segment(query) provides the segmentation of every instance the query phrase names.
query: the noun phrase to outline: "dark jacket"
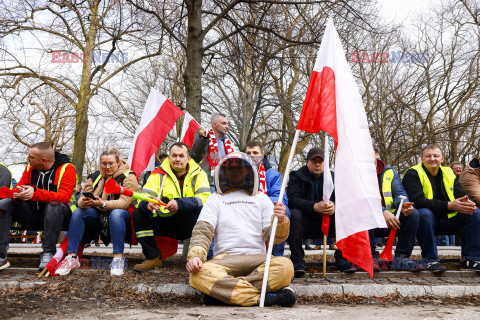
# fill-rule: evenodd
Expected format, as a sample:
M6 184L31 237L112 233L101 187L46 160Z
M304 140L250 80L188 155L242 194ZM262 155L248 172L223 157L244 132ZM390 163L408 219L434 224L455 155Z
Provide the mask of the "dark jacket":
M208 135L205 137L199 134L198 134L195 140L191 149L190 154L193 160L198 163L203 171L207 174L210 184L210 185L214 185L210 170L208 155L208 151L209 143Z
M6 187L10 188L10 187L12 183L12 177L11 173L8 169L7 167L2 164L0 164L0 187Z
M315 212L313 208L315 203L316 196L315 193L314 178L310 173L307 166L304 166L299 169L290 173L287 189L287 193L289 201L289 207L291 210L298 209L305 215L314 215ZM323 193L323 174L322 172L320 184L320 200ZM335 193L333 192L330 199L333 203L335 198ZM332 179L334 176L332 171L332 173Z
M443 181L443 175L441 169L436 177L431 176L426 168L422 163L422 166L428 177L432 186L433 194L433 199L426 199L423 190L417 171L411 168L407 170L402 181L409 198L414 204L415 208L419 209L426 208L431 210L437 218L445 216L450 212L447 207L449 202ZM458 176L454 182L454 194L455 198L459 198L465 196L466 194L459 182ZM441 187L436 188L435 178L439 179Z

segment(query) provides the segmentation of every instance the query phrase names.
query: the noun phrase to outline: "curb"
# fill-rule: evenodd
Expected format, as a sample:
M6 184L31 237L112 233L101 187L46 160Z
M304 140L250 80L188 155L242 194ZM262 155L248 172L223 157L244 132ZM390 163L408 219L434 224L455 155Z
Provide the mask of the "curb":
M383 297L393 295L416 297L459 297L475 295L480 295L479 278L473 270L463 270L461 271L447 271L441 276L435 276L428 272L424 272L413 274L409 272L377 272L374 279L370 279L368 273L357 273L353 275L347 275L339 273L327 273L327 279L323 279L320 274L310 275L316 277L295 279L291 286L300 297L320 297L325 294L330 295L369 297ZM50 281L36 278L38 268L8 268L1 271L0 275L8 275L4 278L0 277L0 291L20 289L28 289L38 286L47 285ZM132 286L134 290L140 293L151 293L183 295L200 295L199 291L191 287L186 283L168 283L151 285L139 283ZM94 269L80 269L75 272L90 274L99 271Z
M345 295L367 297L382 297L392 295L397 295L415 297L458 297L474 295L480 295L480 286L474 285L438 285L434 286L416 285L390 285L370 284L366 285L348 284L338 284L320 285L316 284L310 285L292 284L291 286L300 297L320 297L325 294L330 295ZM157 286L152 286L141 284L132 288L140 293L154 293L165 294L188 295L199 295L200 291L196 290L186 284L168 284Z

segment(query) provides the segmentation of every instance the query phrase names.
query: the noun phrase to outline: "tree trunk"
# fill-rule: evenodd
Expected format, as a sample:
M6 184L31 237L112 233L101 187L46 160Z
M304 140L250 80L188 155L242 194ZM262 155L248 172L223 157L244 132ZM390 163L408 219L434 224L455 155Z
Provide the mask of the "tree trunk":
M186 93L186 110L201 124L202 88L202 77L203 41L204 37L201 18L202 18L202 0L189 0L185 2L187 9L188 25L188 29L186 51L186 68L184 76L184 80Z
M98 11L100 0L92 2L91 9L91 21L86 39L84 61L82 71L80 90L78 98L78 102L76 108L76 128L74 136L74 148L72 161L76 168L79 181L81 183L86 151L86 146L88 130L88 110L91 97L91 81L93 50L95 46L96 37L99 23L98 16Z

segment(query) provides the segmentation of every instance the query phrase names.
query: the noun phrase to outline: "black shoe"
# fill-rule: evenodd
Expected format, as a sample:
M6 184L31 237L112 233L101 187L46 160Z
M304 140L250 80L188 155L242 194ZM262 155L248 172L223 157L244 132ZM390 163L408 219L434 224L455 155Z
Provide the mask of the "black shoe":
M463 268L468 269L472 269L478 273L480 273L480 261L478 260L470 259L460 260L460 267Z
M432 262L427 262L425 265L426 270L430 271L435 274L440 274L446 271L446 268L437 261L430 261Z
M296 301L296 297L295 293L293 289L289 287L286 287L274 293L267 293L265 297L264 305L266 306L279 305L285 307L291 307L294 305Z
M225 303L209 295L203 293L202 296L202 300L205 305L227 305L227 303Z
M336 257L336 266L339 271L345 273L353 273L357 271L357 270L356 266L352 265L352 263L346 259L342 256L343 257Z
M303 277L306 273L304 266L304 263L300 262L301 263L294 263L294 277L297 278Z

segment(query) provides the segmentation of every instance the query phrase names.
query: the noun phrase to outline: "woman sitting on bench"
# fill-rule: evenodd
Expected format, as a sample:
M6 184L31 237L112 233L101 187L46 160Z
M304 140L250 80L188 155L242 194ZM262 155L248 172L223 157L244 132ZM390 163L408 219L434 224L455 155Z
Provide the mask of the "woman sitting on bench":
M129 170L129 164L122 159L119 150L112 148L108 148L100 155L100 169L89 176L85 185L84 190L78 201L78 207L73 213L69 228L69 240L66 257L57 270L58 275L68 275L72 269L80 268L80 262L77 255L81 242L86 243L98 238L98 234L107 247L111 240L113 244L113 258L110 271L111 275L123 275L125 267L125 261L123 257L124 243L132 241L133 228L131 220L131 213L134 209L133 198L122 195L107 195L104 191L105 182L112 177L118 183L133 191L138 191L138 183L134 172Z

